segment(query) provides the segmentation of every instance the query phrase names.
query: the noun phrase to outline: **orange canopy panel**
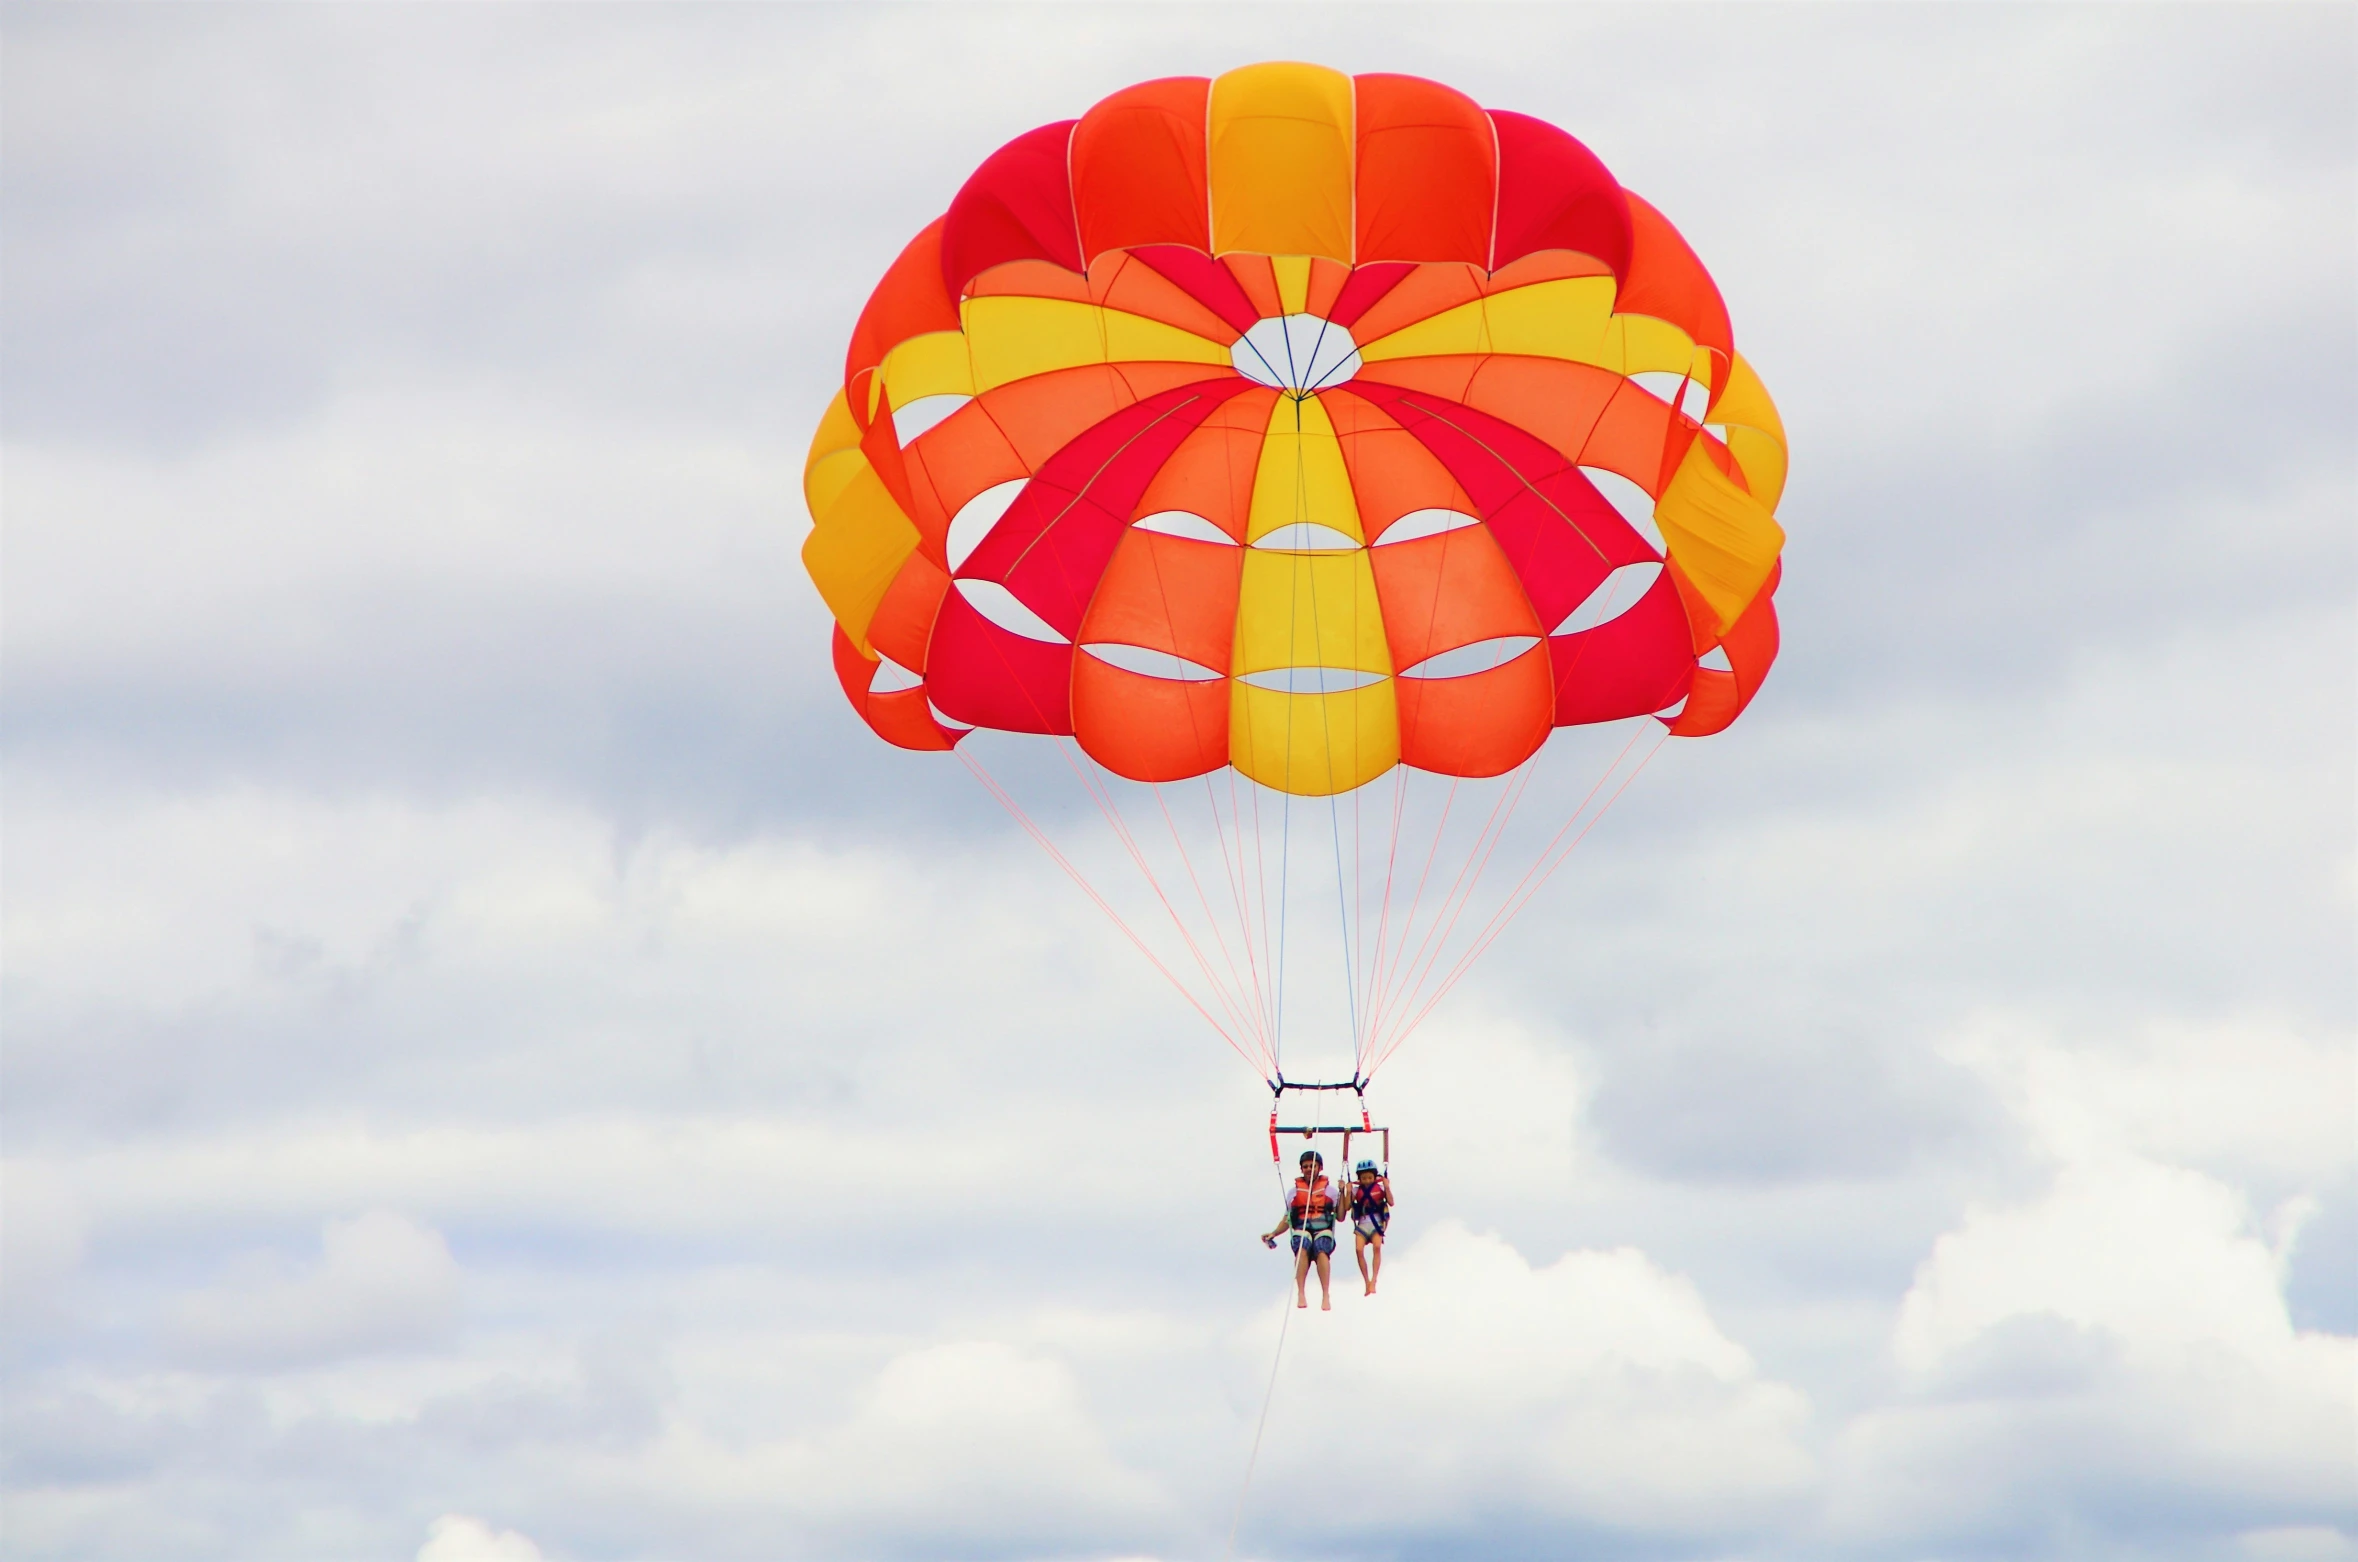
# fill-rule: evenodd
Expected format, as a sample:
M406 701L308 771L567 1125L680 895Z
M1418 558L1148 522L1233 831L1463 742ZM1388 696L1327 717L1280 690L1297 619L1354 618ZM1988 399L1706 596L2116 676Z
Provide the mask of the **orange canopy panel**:
M1676 736L1721 731L1751 703L1776 656L1786 432L1710 274L1674 226L1562 129L1418 78L1281 62L1141 83L993 151L885 272L852 329L842 386L810 446L805 563L836 621L833 661L852 706L888 743L944 750L974 727L1071 736L1098 765L1143 782L1233 768L1264 785L1311 796L1351 790L1400 764L1451 776L1498 775L1526 761L1556 727L1656 716Z

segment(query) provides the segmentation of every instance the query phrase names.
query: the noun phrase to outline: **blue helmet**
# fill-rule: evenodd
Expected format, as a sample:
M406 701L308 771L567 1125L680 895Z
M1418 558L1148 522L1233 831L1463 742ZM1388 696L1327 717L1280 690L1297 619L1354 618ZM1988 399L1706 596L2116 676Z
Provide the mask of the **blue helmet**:
M1376 1163L1371 1160L1360 1160L1355 1169L1355 1175L1359 1173L1372 1173L1377 1171Z

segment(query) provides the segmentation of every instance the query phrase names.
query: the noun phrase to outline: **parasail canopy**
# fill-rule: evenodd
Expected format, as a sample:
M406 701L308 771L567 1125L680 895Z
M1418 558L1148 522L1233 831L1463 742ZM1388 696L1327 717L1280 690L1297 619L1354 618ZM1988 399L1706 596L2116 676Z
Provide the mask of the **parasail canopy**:
M1446 777L1500 777L1526 763L1557 729L1652 716L1680 737L1720 732L1747 706L1775 657L1785 440L1774 404L1740 353L1718 288L1674 227L1562 130L1414 77L1275 63L1127 87L1082 115L1022 134L988 157L879 281L853 331L842 382L813 440L804 483L814 525L802 557L835 619L834 665L851 704L879 737L907 749L948 750L974 728L1069 737L1098 767L1135 782L1164 783L1226 770L1290 797L1346 794L1400 767Z

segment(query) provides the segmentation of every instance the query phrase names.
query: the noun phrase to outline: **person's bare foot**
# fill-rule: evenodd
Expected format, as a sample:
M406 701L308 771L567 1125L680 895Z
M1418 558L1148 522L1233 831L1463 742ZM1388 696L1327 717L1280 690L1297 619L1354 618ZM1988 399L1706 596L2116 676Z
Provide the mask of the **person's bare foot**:
M1369 1281L1365 1283L1364 1294L1371 1296L1375 1294L1375 1285L1373 1281Z
M1307 1305L1306 1296L1300 1296L1297 1300L1297 1307L1306 1309Z
M1322 1295L1321 1310L1331 1310L1331 1297Z

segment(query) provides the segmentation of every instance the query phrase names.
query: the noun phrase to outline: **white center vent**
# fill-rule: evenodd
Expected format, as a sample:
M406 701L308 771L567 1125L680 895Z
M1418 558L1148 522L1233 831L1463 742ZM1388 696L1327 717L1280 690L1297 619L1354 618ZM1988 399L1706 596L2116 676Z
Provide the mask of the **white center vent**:
M1230 349L1237 372L1258 383L1302 395L1345 382L1356 374L1362 362L1355 342L1347 328L1309 313L1260 320Z

